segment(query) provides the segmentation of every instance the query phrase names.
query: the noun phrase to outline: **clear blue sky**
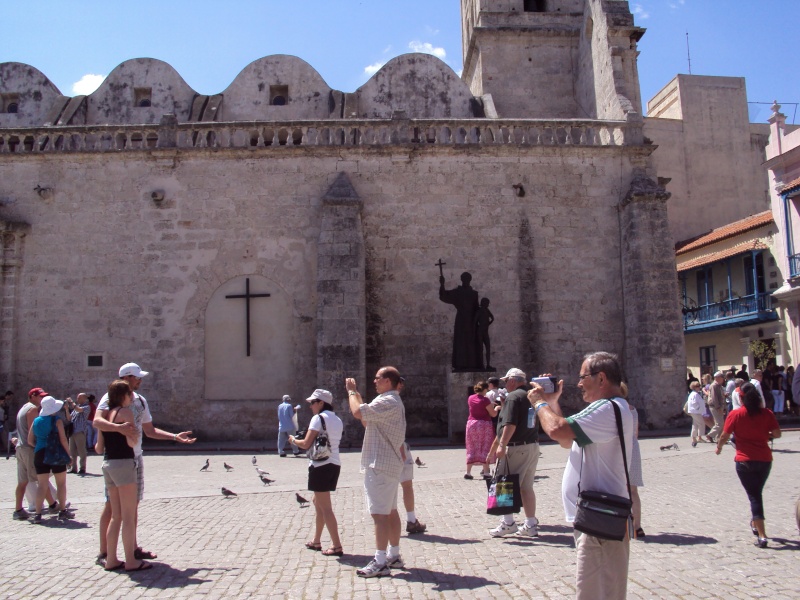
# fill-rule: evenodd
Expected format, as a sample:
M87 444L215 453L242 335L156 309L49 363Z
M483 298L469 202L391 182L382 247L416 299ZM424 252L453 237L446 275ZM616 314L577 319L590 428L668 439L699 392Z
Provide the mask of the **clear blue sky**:
M333 88L352 92L368 79L368 70L395 56L421 47L439 56L458 72L461 68L460 0L139 0L131 2L120 0L29 0L4 3L2 12L3 40L0 61L25 62L41 70L65 95L76 95L73 85L89 74L105 76L123 60L149 56L169 62L198 93L221 93L252 60L271 54L293 54L309 62ZM688 73L686 35L688 30L693 74L746 77L749 101L769 102L778 98L791 122L800 94L800 71L795 28L800 22L800 0L643 0L629 3L639 25L648 29L640 44L639 70L644 102L679 73ZM768 106L751 105L751 120L765 121L769 114Z

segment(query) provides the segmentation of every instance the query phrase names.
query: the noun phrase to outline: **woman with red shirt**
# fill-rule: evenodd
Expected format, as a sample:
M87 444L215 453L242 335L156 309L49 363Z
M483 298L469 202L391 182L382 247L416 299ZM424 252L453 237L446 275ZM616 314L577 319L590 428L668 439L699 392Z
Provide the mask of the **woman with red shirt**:
M762 493L765 484L770 473L773 458L769 445L770 437L778 439L781 435L780 427L772 411L761 407L761 398L754 385L747 383L741 387L742 407L732 411L727 417L722 434L718 439L716 452L718 456L731 435L735 433L736 445L735 463L737 475L748 496L752 518L750 525L753 533L757 538L755 545L761 548L767 548L768 541L765 531L765 522Z
M482 474L484 478L491 476L487 460L495 435L491 419L496 416L499 411L499 406L495 406L486 396L488 385L485 381L481 381L475 385L473 389L475 393L468 398L469 415L466 426L465 438L467 452L466 471L464 478L469 480L473 479L471 472L473 465L479 464L483 465Z

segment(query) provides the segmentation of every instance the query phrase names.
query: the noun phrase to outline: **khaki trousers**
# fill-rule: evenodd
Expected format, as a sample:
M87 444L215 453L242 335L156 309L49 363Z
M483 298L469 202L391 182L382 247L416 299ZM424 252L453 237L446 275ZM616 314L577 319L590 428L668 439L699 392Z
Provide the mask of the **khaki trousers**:
M576 599L581 600L625 600L626 596L630 543L628 539L621 541L605 540L576 531L574 533L577 552L576 585Z

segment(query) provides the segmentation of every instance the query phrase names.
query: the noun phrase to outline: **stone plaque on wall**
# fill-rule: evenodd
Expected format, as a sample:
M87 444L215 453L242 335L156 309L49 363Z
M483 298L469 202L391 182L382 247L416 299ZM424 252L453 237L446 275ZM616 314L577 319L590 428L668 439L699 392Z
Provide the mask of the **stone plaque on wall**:
M251 400L279 398L288 391L294 380L293 357L292 307L290 298L277 284L262 276L250 275L234 278L223 284L214 292L208 304L205 317L205 398L209 400ZM248 352L248 325L249 329L249 357Z

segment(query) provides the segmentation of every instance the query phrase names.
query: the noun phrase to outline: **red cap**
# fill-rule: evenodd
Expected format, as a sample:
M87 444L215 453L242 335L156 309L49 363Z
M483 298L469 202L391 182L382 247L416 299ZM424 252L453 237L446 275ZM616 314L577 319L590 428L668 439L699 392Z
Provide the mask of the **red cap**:
M35 387L37 388L32 388L28 393L28 397L31 398L29 397L36 395L45 396L48 394L40 387Z

